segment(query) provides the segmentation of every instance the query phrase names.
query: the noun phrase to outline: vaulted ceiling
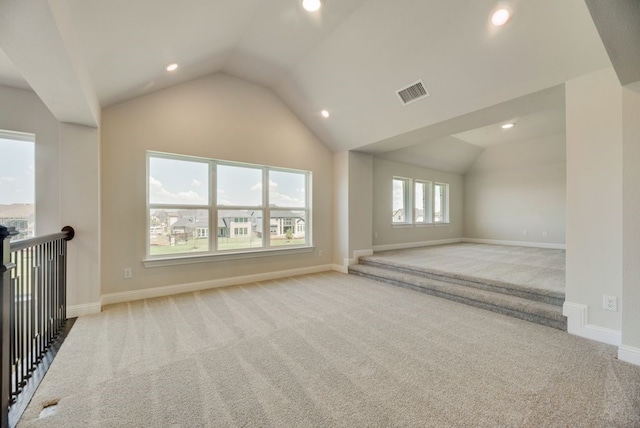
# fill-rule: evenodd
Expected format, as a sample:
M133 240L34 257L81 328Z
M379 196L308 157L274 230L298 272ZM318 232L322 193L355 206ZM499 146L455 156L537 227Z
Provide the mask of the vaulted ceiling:
M612 65L584 0L396 0L324 0L320 11L309 13L301 8L301 0L109 0L52 0L46 1L0 0L0 85L32 88L60 121L98 126L101 108L210 73L224 72L271 88L324 143L335 151L355 149L402 159L441 158L442 169L460 172L476 154L496 138L504 142L563 130L564 106L563 82ZM431 96L405 106L401 103L395 91L422 79ZM507 137L493 134L487 126L513 120L520 121L519 132ZM500 28L490 24L490 15L501 5L514 11L510 23ZM181 64L177 71L168 74L163 67L172 61ZM332 114L327 120L319 114L324 108Z

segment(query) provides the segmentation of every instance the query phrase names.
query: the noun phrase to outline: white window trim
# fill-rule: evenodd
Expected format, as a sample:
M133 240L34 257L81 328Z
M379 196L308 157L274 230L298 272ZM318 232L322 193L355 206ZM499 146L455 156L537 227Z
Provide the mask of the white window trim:
M201 158L193 156L151 151L146 153L146 254L143 264L147 267L155 267L207 262L309 252L313 251L312 222L312 172L310 171L214 159ZM154 204L149 201L149 193L150 159L155 157L168 159L207 163L209 171L209 204L202 205ZM150 255L150 213L151 209L184 209L191 210L199 209L208 210L209 216L209 231L208 235L209 249L194 253L179 253L171 255ZM217 165L225 165L249 168L262 169L262 206L217 206L217 184L216 175ZM257 248L253 247L238 249L218 250L218 213L222 210L262 210L262 228L263 232L262 241L262 247ZM269 171L297 173L305 175L305 201L306 207L271 207L269 201ZM272 247L270 243L270 215L272 211L303 211L305 215L305 242L301 244L295 244ZM213 229L217 233L210 233Z
M415 179L407 177L397 176L393 176L391 181L397 180L401 180L405 182L404 190L405 196L404 204L405 218L405 222L395 222L392 215L392 228L408 228L417 227L421 228L428 227L434 227L450 225L450 186L448 183L431 181L424 179ZM425 220L421 222L417 222L415 214L415 198L416 184L419 183L425 184L425 214L430 212L430 218ZM444 217L443 221L435 222L435 185L444 186L444 198L443 202L444 212ZM393 188L392 190L392 198L393 196Z

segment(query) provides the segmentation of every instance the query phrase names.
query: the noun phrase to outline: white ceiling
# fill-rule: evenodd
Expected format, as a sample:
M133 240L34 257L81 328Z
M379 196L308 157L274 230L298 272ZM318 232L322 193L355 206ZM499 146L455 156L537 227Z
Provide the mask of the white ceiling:
M525 132L540 133L563 128L563 94L531 110L541 96L562 87L564 81L611 65L584 0L459 0L437 1L411 0L324 0L321 11L311 14L301 9L299 0L184 0L178 1L138 0L60 0L44 2L1 0L0 29L0 51L0 85L32 87L60 120L96 126L91 114L94 98L103 107L210 73L225 72L269 87L334 151L357 149L379 154L399 150L398 157L419 156L450 170L460 170L479 148L495 143L532 137ZM432 96L402 107L395 91L422 78ZM507 4L515 12L509 24L499 29L489 24L490 13L500 4ZM518 125L509 136L485 126L517 119ZM181 65L172 75L162 68L174 60ZM322 108L331 111L331 118L326 120L319 115ZM73 94L70 98L52 88L62 87Z

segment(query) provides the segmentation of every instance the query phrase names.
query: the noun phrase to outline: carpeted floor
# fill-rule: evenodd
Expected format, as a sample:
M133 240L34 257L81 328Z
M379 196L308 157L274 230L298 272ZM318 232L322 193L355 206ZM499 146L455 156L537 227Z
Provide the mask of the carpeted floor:
M565 285L565 250L515 246L469 243L455 244L423 247L390 251L378 252L366 259L401 265L406 265L432 272L441 272L447 274L453 274L457 277L472 279L478 278L485 281L496 283L512 284L564 297Z
M21 427L197 427L254 426L299 427L446 426L573 427L640 427L640 367L615 360L616 348L574 337L560 331L405 289L350 275L326 273L116 305L105 308L101 314L79 318L21 421ZM38 420L42 407L58 402L51 415Z

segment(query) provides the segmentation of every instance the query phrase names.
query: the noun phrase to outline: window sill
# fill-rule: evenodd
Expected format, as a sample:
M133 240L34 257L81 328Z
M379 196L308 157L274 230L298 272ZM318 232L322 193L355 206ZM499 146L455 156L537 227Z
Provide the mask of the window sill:
M449 226L452 224L448 222L440 222L438 223L416 223L412 224L408 223L398 224L392 224L392 228L396 228L400 229L405 228L411 228L416 227L421 228L436 227L445 226Z
M184 256L164 257L148 258L142 261L145 267L148 268L172 266L223 261L242 259L248 259L269 256L286 255L304 253L311 253L314 249L313 245L304 247L281 248L273 249L263 249L251 251L235 252L229 252L213 254L190 255Z

